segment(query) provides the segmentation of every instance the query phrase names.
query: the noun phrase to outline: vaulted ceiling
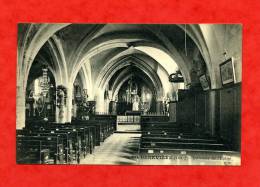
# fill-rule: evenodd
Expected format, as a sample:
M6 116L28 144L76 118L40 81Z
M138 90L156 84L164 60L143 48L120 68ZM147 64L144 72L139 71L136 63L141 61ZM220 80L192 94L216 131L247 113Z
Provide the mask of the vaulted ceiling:
M110 79L122 68L126 66L121 65L131 60L144 76L149 76L153 86L163 90L161 94L173 90L173 86L167 80L169 74L176 72L177 69L180 69L184 77L186 84L199 81L195 78L190 76L190 73L194 67L193 59L200 57L201 63L205 63L196 45L186 32L178 25L166 25L120 24L69 24L54 32L38 51L35 60L48 65L51 70L55 75L56 82L65 84L69 82L73 82L80 71L89 80L86 84L93 92L93 97L98 90L104 90L108 83L113 84ZM40 26L37 24L34 29ZM155 79L158 79L156 83Z
M217 70L219 63L222 61L221 56L223 53L224 47L238 57L239 64L241 56L238 49L233 50L230 45L238 40L232 40L242 31L239 26L214 25L206 24L202 25L194 24L180 24L176 25L172 24L20 24L18 27L18 73L17 80L25 89L31 65L37 61L49 66L54 75L57 84L61 84L72 85L78 73L80 73L89 89L94 94L108 86L103 84L113 84L110 80L116 72L125 66L117 66L130 61L145 74L149 77L158 76L163 88L170 87L167 80L167 76L180 68L186 84L194 84L198 83L198 76L203 73L207 75L211 82L212 88L217 87L220 83L219 74ZM230 36L232 42L228 44L226 35ZM145 66L136 66L141 63ZM112 74L108 76L106 72Z

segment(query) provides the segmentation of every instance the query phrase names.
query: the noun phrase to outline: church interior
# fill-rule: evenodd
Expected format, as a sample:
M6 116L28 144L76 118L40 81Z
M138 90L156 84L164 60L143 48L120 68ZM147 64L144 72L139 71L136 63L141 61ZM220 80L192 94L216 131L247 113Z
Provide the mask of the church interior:
M19 23L18 27L17 60L16 160L18 164L104 164L127 165L240 165L241 135L241 95L242 73L242 25L236 24L75 24L63 23L51 24Z

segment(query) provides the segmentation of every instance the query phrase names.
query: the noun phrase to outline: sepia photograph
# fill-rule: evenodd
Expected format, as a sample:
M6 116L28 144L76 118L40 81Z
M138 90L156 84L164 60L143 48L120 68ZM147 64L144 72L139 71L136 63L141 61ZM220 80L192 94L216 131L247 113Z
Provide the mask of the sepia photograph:
M200 79L201 87L202 85L203 90L209 90L210 89L208 81L206 75L201 75L199 79Z
M16 164L41 164L62 165L71 164L94 165L198 165L241 166L241 96L242 74L242 24L129 24L59 23L17 23L17 38L16 119Z
M227 84L232 83L235 81L234 71L234 67L232 58L231 58L227 60L221 64L220 65L220 70L222 83L223 85Z

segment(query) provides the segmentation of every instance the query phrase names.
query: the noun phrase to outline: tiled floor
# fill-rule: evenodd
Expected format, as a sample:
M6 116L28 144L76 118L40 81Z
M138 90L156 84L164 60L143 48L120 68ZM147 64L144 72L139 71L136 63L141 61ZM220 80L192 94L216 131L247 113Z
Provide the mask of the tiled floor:
M240 154L233 152L208 152L202 151L190 152L182 150L173 155L157 154L159 155L149 154L141 155L138 153L139 147L139 142L141 134L135 133L128 133L115 133L108 138L106 140L101 146L95 148L94 154L88 155L85 159L81 160L80 164L109 165L240 165Z

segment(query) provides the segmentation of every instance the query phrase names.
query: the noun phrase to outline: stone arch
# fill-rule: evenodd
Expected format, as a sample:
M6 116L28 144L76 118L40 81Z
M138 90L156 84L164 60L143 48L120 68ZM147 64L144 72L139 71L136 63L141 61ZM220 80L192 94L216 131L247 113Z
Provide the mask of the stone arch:
M28 24L26 29L25 35L19 38L18 43L19 50L18 57L18 65L17 74L18 74L17 78L19 83L20 76L23 76L23 71L27 69L30 65L34 59L36 55L45 42L56 32L71 24ZM202 32L200 25L194 25L187 25L187 29L187 33L193 40L199 49L207 64L207 69L211 70L212 63L211 60L211 56L208 48L207 41L205 41L205 33ZM157 30L146 25L145 27L147 28L157 36L160 36L161 40L167 43L166 46L169 46L170 41L167 41L167 37ZM80 46L79 46L77 51L82 51L84 48L86 42L91 38L85 37ZM212 85L216 85L216 76L214 71L208 71L212 73L211 77L211 81ZM92 37L97 32L105 26L100 24L93 32ZM184 26L180 24L177 25L184 30ZM78 61L76 57L74 61Z
M55 35L49 39L46 43L46 46L51 57L53 61L54 66L53 69L52 67L54 76L57 79L55 80L57 85L60 84L65 84L68 82L68 78L67 69L65 58L61 44L58 40L56 36ZM24 78L24 88L26 88L27 81L30 69L32 64L27 68L29 68L26 72ZM48 63L46 60L44 61Z
M59 25L47 27L46 25L42 26L38 26L38 34L33 27L35 26L29 26L27 31L25 35L25 38L21 39L19 46L18 55L21 58L18 58L18 66L17 71L20 72L17 76L17 85L19 85L17 88L17 111L19 111L19 114L17 114L17 128L23 127L25 123L25 95L28 77L33 62L36 56L45 43L48 48L51 56L53 61L54 59L54 64L58 64L62 63L63 66L66 67L66 63L62 49L61 44L57 43L55 39L45 42L57 31L55 30L64 26ZM59 67L57 71L57 69L52 67L52 73L55 78L56 85L61 84L62 80L62 73L65 73ZM46 60L45 62L49 64Z
M136 57L132 56L128 56L128 57L122 59L111 65L107 70L108 71L101 71L105 73L100 74L98 79L97 80L97 90L103 90L105 86L114 74L116 72L122 68L125 67L133 65L144 72L152 81L155 86L156 84L156 88L162 92L163 95L163 91L162 91L163 87L162 83L160 79L156 73L149 65L140 59ZM121 62L123 61L124 63Z
M40 54L38 55L37 56L35 60L38 60L42 63L48 67L54 77L56 83L57 81L58 83L57 78L58 80L56 73L55 74L55 69L51 66L50 65L46 59L41 55Z
M104 67L108 67L120 58L125 57L123 56L138 54L143 54L150 58L151 61L160 64L164 70L168 72L168 74L175 73L176 70L175 69L171 72L169 71L172 71L168 69L155 59L148 54L136 48L140 46L142 47L146 46L154 48L160 50L166 54L167 54L167 51L159 45L153 43L141 42L132 42L130 47L125 50L118 53L113 56L110 57L110 59L108 59ZM186 67L181 67L181 71L184 76L184 81L187 83L191 82L190 81L189 71L187 67L185 66ZM106 69L108 68L103 68Z
M217 85L217 79L215 71L213 69L212 55L210 52L207 41L205 39L205 32L202 31L202 28L204 24L197 24L199 25L193 24L187 24L186 27L186 32L196 45L198 48L206 64L207 70L211 73L210 75L210 79L212 87L215 88ZM181 29L185 31L185 25L178 24L178 25Z
M90 62L85 62L87 63L84 63L77 73L76 72L75 76L71 77L70 82L74 82L76 78L76 77L79 73L84 83L83 84L84 88L87 89L88 89L88 94L91 100L93 100L93 87L92 82L91 67L89 63Z
M69 24L28 24L26 27L24 34L18 40L18 49L19 47L18 54L18 65L19 69L18 71L17 82L22 82L23 88L23 90L26 86L26 79L27 81L26 75L28 75L28 73L33 62L37 54L41 48L52 35L57 31L67 26Z
M174 61L181 67L181 69L187 80L189 82L190 78L189 77L189 73L185 70L186 64L179 54L177 54L174 56L170 54L170 52L161 45L157 44L152 40L150 40L145 36L134 39L133 38L134 37L129 34L122 36L121 34L120 37L116 37L116 34L114 39L112 39L108 37L102 38L102 36L91 43L89 44L88 49L84 50L84 56L83 54L81 58L77 58L80 60L76 62L75 63L74 70L72 74L73 80L75 76L75 72L77 72L80 67L85 61L89 59L93 56L96 55L101 52L112 48L119 48L117 47L125 48L129 48L129 43L133 44L134 43L141 40L146 45L152 47L157 48L168 54L168 55L172 57L172 59L176 58L178 59ZM178 53L176 49L172 46L175 50L173 52ZM133 39L129 39L129 38L131 38Z
M18 39L18 48L17 83L17 103L18 101L17 107L23 107L23 100L25 92L28 73L33 62L37 54L41 48L46 42L51 37L58 31L71 24L26 24L23 34ZM210 42L218 41L217 40L216 34L211 25L187 25L187 33L192 39L200 50L201 53L207 65L208 72L210 72L210 76L212 88L216 88L220 80L218 76L217 66L220 59L218 55L213 53L213 48L210 44ZM146 25L145 27L149 29L153 33L162 41L162 46L166 48L169 52L168 55L177 55L177 59L174 59L179 62L178 58L181 59L181 57L175 49L173 45L169 40L166 35L158 30L159 29L150 28ZM97 32L105 26L103 24L100 28L97 24L97 28L93 32L89 38L87 37L82 41L80 46L76 49L85 53L84 48L85 50L86 41L90 41L94 37L96 32ZM79 53L78 58L74 61L69 61L77 63L83 61L82 64L86 61L81 57L82 53ZM114 46L129 47L126 43L116 44L114 42ZM94 55L94 52L98 53L100 49L99 46L96 46L95 51L92 51ZM211 34L210 41L208 40L207 33ZM220 46L216 46L217 50L221 52ZM75 70L75 75L81 67ZM160 45L157 40L154 44ZM183 25L177 25L183 29ZM142 38L138 41L145 41ZM103 50L106 50L107 45ZM67 65L65 62L65 68ZM63 80L62 80L62 82L67 82ZM69 78L68 82L70 82Z
M141 61L143 63L138 63L137 61L141 62L140 61L140 59L131 56L124 59L119 60L118 62L113 64L113 65L109 70L105 71L105 74L99 75L102 77L99 77L95 89L94 96L95 94L95 99L97 102L97 108L96 108L98 112L103 112L103 111L104 93L106 85L108 85L108 82L111 78L114 73L123 68L131 65L135 65L137 68L142 69L147 76L154 82L154 85L156 85L159 91L157 93L158 98L162 98L164 93L163 92L163 88L162 83L160 79L156 73L147 64ZM123 61L124 61L124 63L120 63Z
M117 84L113 87L115 88L112 88L112 100L114 101L116 96L118 93L123 84L132 77L135 76L139 77L140 78L148 85L150 84L148 83L153 81L147 79L147 77L138 75L139 74L131 73L129 75L128 73L125 77L124 75L124 78L120 80L121 81L117 83L119 84L114 83ZM157 96L158 92L161 93L159 92L161 91L156 89L155 85L152 85L153 90L156 94Z

